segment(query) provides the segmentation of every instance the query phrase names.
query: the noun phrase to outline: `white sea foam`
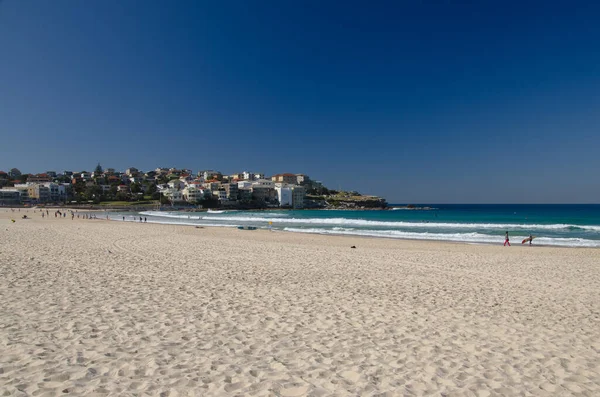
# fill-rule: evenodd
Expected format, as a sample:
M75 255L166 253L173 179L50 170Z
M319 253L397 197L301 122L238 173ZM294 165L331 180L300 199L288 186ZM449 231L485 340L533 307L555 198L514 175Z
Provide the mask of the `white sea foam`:
M173 212L151 211L144 211L139 213L142 214L140 215L159 217L171 218L182 219L200 219L200 216L197 215L197 213L192 213L195 215L190 215L190 213L180 212Z
M154 220L150 219L143 223L149 223L169 225L190 226L215 227L236 227L239 225L233 224L229 224L219 223L221 224L210 223L190 222L191 219L172 220L171 221L171 217L169 220ZM123 219L118 216L116 217L111 217L111 220L116 221L120 221ZM126 219L126 222L133 222L140 223L137 221L131 221L128 219Z
M503 243L503 236L492 236L475 232L469 233L428 233L408 232L393 230L369 230L336 228L332 229L312 228L297 228L285 227L283 231L306 233L361 236L374 237L379 237L403 239L428 240L447 241L473 243ZM534 239L534 244L571 247L600 247L600 241L577 238L558 238L538 237ZM512 236L513 244L517 244L528 236Z
M242 218L251 221L267 221L272 218L285 218L289 216L287 213L267 212L257 213L254 216L249 214L242 217L234 215L237 211L216 211L210 210L204 213L194 212L188 213L184 212L149 211L140 212L141 215L160 217L188 219L226 220L231 220L238 221ZM232 213L233 215L227 215ZM211 215L204 215L209 214Z
M330 218L294 218L278 217L279 213L261 213L256 216L246 216L219 214L215 216L169 212L148 211L139 213L151 217L149 221L153 223L159 223L198 226L209 226L232 227L250 223L254 226L265 226L269 221L286 231L309 233L349 235L406 239L452 241L471 243L503 243L503 235L490 235L480 231L487 230L493 233L499 229L504 230L524 229L528 233L534 230L560 231L579 228L594 232L600 231L600 226L583 226L564 224L543 225L470 223L420 223L412 222L372 221L360 219ZM594 240L581 238L551 237L544 237L540 236L533 240L535 244L558 246L591 247L600 247L600 240ZM511 235L511 241L515 244L519 244L527 235ZM369 226L390 228L388 229L361 229ZM120 216L116 216L114 220L120 220ZM465 229L478 230L469 232ZM397 230L404 228L410 230Z
M532 230L550 230L579 229L597 232L600 232L600 226L592 225L550 224L546 225L542 224L506 224L484 223L452 223L430 222L376 221L361 219L333 218L288 218L264 217L234 216L219 217L207 216L201 216L202 220L249 222L267 222L293 224L299 224L353 226L358 227L369 226L373 226L395 228L425 228L429 229L433 228L454 229L492 229L513 230L517 229Z
M389 209L393 211L403 210L412 211L417 211L421 210L425 211L438 210L438 208L428 207L415 207L411 208L405 207L393 207Z

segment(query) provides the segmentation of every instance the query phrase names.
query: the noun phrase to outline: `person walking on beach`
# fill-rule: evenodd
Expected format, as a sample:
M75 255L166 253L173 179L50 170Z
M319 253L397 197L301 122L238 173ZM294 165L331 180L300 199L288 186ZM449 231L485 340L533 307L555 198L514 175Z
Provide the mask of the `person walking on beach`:
M509 234L507 230L505 234L505 240L504 245L505 247L508 243L508 246L510 246L509 238Z
M532 243L533 237L530 233L529 238L529 244L531 247Z

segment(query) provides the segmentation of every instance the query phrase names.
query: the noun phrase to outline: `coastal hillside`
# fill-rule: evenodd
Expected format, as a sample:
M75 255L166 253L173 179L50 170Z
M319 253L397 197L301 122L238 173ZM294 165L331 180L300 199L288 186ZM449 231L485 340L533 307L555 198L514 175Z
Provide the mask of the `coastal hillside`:
M308 208L341 209L382 209L387 207L387 203L385 199L377 196L367 195L362 195L357 192L334 192L327 195L306 195L306 203Z

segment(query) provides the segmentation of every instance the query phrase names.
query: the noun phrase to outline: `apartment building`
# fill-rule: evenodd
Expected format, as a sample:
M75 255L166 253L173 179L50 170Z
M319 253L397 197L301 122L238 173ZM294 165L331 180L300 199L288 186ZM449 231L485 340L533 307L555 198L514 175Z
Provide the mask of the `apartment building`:
M221 188L221 183L219 182L206 182L202 184L204 187L214 192L215 191L219 190L220 186Z
M292 207L296 209L299 209L304 208L304 202L306 194L306 191L304 187L296 185L297 186L292 187Z
M131 168L126 169L125 173L128 177L137 176L139 172L139 170L138 169L134 167L129 167Z
M252 198L259 201L271 202L277 199L277 193L274 187L257 184L252 186Z
M50 190L47 186L39 184L28 184L27 187L30 200L42 203L49 202L51 201L50 194Z
M310 179L309 176L302 174L296 174L296 181L295 183L299 185L304 185L310 183Z
M288 186L279 185L275 187L280 207L291 207L293 203L292 194L292 188Z
M227 193L223 188L222 190L212 191L213 196L214 196L221 202L227 201Z
M238 199L238 193L239 189L237 183L225 183L227 184L222 184L222 188L227 192L227 196L228 200L233 201L239 200Z
M29 186L26 184L15 184L13 188L9 188L9 189L13 189L18 191L20 195L20 201L23 203L27 203L30 201L29 192Z
M252 190L249 188L239 188L238 191L238 200L244 202L251 201L252 199Z
M286 173L282 174L278 174L271 177L272 182L280 183L291 184L296 184L297 182L297 176L294 174L289 173Z
M194 185L190 185L183 189L182 194L184 200L190 203L197 203L203 199L208 191L207 189L201 189Z
M15 205L20 203L21 202L21 198L20 191L14 188L8 188L4 187L6 188L0 189L0 205Z
M47 174L38 174L34 175L30 175L27 179L27 183L43 183L50 182L52 181L51 177Z

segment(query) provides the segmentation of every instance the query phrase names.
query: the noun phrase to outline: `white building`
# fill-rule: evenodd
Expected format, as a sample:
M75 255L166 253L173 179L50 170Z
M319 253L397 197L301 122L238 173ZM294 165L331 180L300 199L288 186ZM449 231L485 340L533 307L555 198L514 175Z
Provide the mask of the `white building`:
M65 186L61 184L60 185L56 183L44 183L43 186L47 187L49 191L49 201L54 202L63 201L66 197L66 193Z
M220 172L212 170L206 170L204 171L199 171L197 175L205 180L210 180L215 179L219 180L222 179L222 175Z
M139 172L139 170L137 168L131 167L127 169L126 168L125 174L130 177L132 176L136 176Z
M292 200L292 188L287 186L285 186L279 185L281 186L276 186L275 189L277 193L278 200L281 207L291 207L293 203Z
M183 190L179 190L168 187L169 188L164 188L160 189L160 193L170 201L173 203L180 203L185 201L183 194Z
M29 193L28 185L26 184L15 184L13 188L11 190L13 189L19 192L21 202L27 202L30 200Z
M307 175L301 174L296 174L297 181L295 182L299 185L301 185L309 183L310 179Z
M209 195L212 193L207 189L201 189L194 185L190 185L182 190L183 199L190 203L197 203L203 199L207 194Z
M253 181L251 186L254 187L258 186L263 187L269 187L273 188L275 186L275 182L271 180L265 179L259 179L255 181Z
M131 193L130 186L122 184L117 187L117 191L119 192L128 194Z
M180 190L184 188L185 186L185 182L182 181L177 179L175 179L168 182L168 184L169 188L174 189L178 189Z
M213 191L212 194L217 197L219 201L227 201L228 199L228 194L226 190L216 190L218 191Z

